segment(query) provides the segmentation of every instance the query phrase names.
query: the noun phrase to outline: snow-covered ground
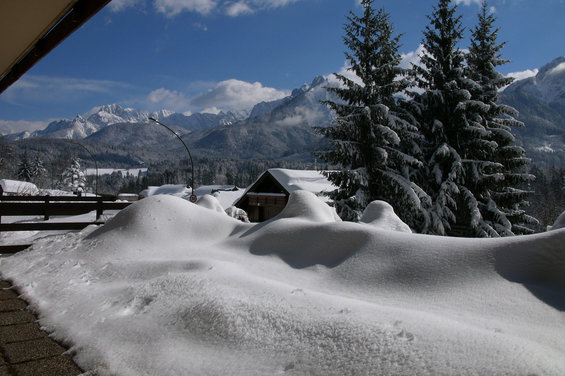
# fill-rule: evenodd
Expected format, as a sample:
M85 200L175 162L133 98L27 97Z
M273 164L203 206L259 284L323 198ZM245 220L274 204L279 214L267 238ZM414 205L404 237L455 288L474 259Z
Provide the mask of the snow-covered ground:
M207 197L204 205L195 205L175 196L155 195L130 205L101 227L36 240L32 249L0 260L1 277L12 280L39 313L41 324L57 339L67 342L79 365L103 375L530 375L565 375L565 228L536 235L499 239L459 239L412 234L406 231L386 205L373 205L364 216L366 223L339 222L333 210L309 192L294 191L286 208L277 218L260 224L242 223L213 208L214 198Z

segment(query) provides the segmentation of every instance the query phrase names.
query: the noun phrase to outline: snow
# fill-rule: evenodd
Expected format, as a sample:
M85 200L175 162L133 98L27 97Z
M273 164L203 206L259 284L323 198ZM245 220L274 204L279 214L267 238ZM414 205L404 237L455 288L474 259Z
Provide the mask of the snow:
M244 194L244 190L233 186L234 185L205 185L194 189L194 194L199 198L205 195L212 195L217 199L222 208L227 209ZM188 199L192 191L191 189L181 184L167 184L169 185L157 186L150 186L139 194L144 197L149 197L155 195L171 195L183 198Z
M279 183L290 193L299 190L305 190L313 193L318 194L335 190L336 188L320 171L312 170L294 170L288 169L274 168L268 170Z
M395 214L392 206L388 203L384 201L373 201L365 209L360 219L360 222L370 224L380 228L395 231L411 233L412 232L409 226L405 223Z
M37 239L31 249L0 260L1 277L11 280L39 314L40 322L54 337L72 346L70 352L81 366L102 375L364 375L373 374L400 375L565 374L565 266L565 229L534 235L494 239L459 239L392 231L399 224L386 206L378 202L365 214L368 225L340 221L313 193L299 191L291 194L288 207L275 218L259 224L244 223L202 205L195 205L172 195L155 195L132 204L101 227L91 226L80 232ZM214 204L212 197L200 199Z
M561 229L565 228L565 212L563 212L555 221L553 225L551 226L550 230L554 230Z
M2 191L6 194L33 195L39 195L39 190L35 184L29 182L12 180L6 179L0 179L0 184Z

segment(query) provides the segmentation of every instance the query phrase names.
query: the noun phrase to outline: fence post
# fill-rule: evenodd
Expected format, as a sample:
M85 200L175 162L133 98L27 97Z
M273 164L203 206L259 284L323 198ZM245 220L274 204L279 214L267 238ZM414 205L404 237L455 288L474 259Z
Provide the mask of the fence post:
M100 221L99 220L103 213L103 198L101 197L100 196L97 200L96 218L96 221Z
M44 196L44 200L45 204L44 209L44 219L45 221L49 220L49 195L45 195L47 196Z

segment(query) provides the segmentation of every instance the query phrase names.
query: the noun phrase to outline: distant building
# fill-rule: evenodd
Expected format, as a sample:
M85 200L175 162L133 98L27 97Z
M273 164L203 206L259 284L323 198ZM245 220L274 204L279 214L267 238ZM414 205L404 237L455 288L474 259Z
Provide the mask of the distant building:
M39 190L35 184L29 182L12 180L4 179L0 179L0 195L24 195L28 196L39 195Z
M239 200L235 201L234 206L242 209L246 211L251 222L261 222L272 218L281 212L288 202L288 198L293 191L300 190L304 190L309 191L317 195L325 201L328 201L327 193L336 189L320 171L310 170L294 170L273 168L266 171L246 190Z

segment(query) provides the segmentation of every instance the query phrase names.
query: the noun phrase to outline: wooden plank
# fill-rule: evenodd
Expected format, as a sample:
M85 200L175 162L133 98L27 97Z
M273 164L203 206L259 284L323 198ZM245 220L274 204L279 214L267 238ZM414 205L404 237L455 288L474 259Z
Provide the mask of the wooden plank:
M0 248L0 254L13 254L21 251L26 249L32 245L33 244L22 244L20 245L1 245Z
M41 202L50 201L65 201L69 202L82 201L86 202L109 201L116 201L116 197L111 195L95 196L83 196L79 197L75 196L51 196L47 195L41 196L10 196L4 195L0 197L0 202L5 201L37 201Z
M0 224L0 232L5 231L43 231L66 230L81 230L91 224L100 225L104 222L34 222L32 223L16 223Z
M37 202L0 202L0 216L15 216L42 215L46 216L67 215L77 215L99 210L120 210L131 204L130 202L103 202L99 203L95 202L76 202L72 203L56 202L43 203Z
M132 202L103 202L102 205L102 207L104 211L109 210L121 210L132 204Z

